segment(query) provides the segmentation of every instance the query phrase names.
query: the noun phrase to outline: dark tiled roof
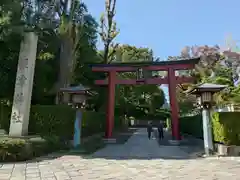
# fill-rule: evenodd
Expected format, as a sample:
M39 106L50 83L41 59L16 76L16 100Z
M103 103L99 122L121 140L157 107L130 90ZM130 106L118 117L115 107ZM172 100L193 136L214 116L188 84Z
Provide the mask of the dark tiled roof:
M196 85L190 89L186 91L186 93L193 94L198 94L200 92L206 91L215 92L223 90L224 89L228 87L226 85L222 85L209 83L201 83L203 84Z
M61 88L60 91L66 91L75 92L84 91L88 91L91 89L87 87L86 87L81 84L77 85L79 86L72 86L65 88Z

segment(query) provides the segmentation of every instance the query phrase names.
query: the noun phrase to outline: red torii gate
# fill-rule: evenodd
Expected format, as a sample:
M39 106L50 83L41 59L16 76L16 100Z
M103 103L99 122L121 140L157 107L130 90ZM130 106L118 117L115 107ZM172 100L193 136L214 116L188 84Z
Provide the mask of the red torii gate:
M176 85L183 83L192 82L194 79L191 77L175 76L175 70L186 70L195 68L195 64L199 62L200 58L192 58L192 59L172 61L151 62L129 63L123 63L101 64L92 64L92 71L97 72L104 72L108 73L108 79L102 80L96 80L94 84L101 85L108 85L108 98L107 115L106 119L107 123L106 134L105 134L107 139L112 139L112 132L114 124L114 117L115 95L115 85L118 84L130 85L139 84L169 84L169 94L171 111L172 131L172 136L174 140L180 140L181 138L179 128L178 110L178 106L176 96ZM116 73L121 72L136 72L140 69L143 71L167 71L169 76L163 77L152 77L145 79L146 78L138 79L116 79Z

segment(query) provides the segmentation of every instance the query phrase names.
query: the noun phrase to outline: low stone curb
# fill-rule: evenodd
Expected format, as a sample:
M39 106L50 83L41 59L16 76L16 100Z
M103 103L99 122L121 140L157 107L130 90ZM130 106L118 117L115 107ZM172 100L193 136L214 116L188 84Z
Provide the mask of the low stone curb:
M216 143L215 144L215 148L218 154L218 156L240 156L240 146L232 145L230 146L222 144Z

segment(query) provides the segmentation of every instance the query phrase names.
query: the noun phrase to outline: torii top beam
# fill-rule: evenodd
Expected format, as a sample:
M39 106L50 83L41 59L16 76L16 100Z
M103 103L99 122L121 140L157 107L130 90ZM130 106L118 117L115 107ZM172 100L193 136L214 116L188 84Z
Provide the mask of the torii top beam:
M175 70L183 70L190 69L194 68L195 64L199 63L200 57L197 58L183 59L182 60L170 61L150 62L147 61L143 62L133 62L121 63L101 64L100 63L92 64L90 65L92 69L92 71L97 72L108 72L112 71L119 72L131 72L135 71L139 68L142 68L143 70L154 71L165 71L171 68Z

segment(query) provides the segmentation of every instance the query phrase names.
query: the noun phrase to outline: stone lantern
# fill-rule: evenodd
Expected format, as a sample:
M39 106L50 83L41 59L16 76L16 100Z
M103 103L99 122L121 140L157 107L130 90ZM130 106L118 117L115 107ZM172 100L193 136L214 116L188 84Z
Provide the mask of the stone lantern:
M190 93L195 95L197 96L197 100L198 106L199 104L202 109L203 127L204 142L205 152L207 156L208 156L213 153L213 146L212 131L212 127L210 119L210 112L213 102L213 94L214 94L221 91L222 90L228 86L215 84L208 83L204 83L195 87Z
M80 85L76 86L72 86L65 88L61 88L59 93L60 103L62 104L66 104L71 105L77 108L80 108L85 106L86 101L92 94L92 93L88 87L84 87L83 85Z
M58 94L60 104L66 104L70 105L74 108L76 109L76 117L74 127L74 133L73 144L75 148L81 145L81 135L82 117L82 112L83 112L85 107L86 101L91 95L92 97L92 93L88 87L85 87L81 84L77 86L72 86L65 88L61 88Z

